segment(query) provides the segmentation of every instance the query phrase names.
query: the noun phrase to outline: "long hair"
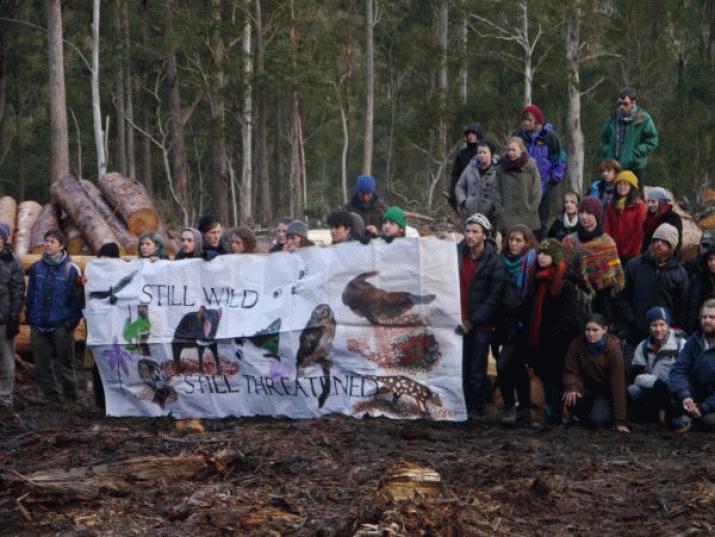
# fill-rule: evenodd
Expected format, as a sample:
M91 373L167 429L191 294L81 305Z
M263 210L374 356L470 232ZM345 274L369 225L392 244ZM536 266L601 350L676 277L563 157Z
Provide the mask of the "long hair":
M524 238L526 243L525 246L525 250L538 247L538 241L532 230L528 226L521 224L517 224L510 227L507 232L504 239L504 246L503 250L508 253L508 247L509 239L513 233L520 233Z

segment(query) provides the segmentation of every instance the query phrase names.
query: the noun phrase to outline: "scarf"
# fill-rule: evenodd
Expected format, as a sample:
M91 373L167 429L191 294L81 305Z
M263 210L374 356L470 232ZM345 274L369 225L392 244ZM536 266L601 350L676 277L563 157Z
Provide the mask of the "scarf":
M572 219L569 218L567 213L564 212L563 218L564 226L568 229L572 229L576 227L578 223L578 213L574 214Z
M502 255L502 260L507 271L514 279L516 287L521 297L524 298L529 294L533 280L533 272L536 265L536 261L537 253L536 249L532 248L525 251L521 254L517 256L513 256L506 254Z
M524 253L517 256L513 256L509 254L504 254L502 260L507 272L512 276L515 281L521 276Z
M623 112L619 107L616 112L616 138L615 155L616 159L619 159L622 151L625 137L625 131L628 125L632 123L635 118L637 107L637 105L634 105L633 109L628 113Z
M619 212L623 212L625 208L626 204L627 196L618 196L613 198L614 205L615 207Z
M598 342L592 343L587 340L584 335L584 344L587 351L591 357L595 357L604 352L608 339L608 335L606 332Z
M501 159L500 164L504 171L519 171L527 163L529 158L529 155L525 150L518 159L512 160L506 155Z
M60 253L55 256L50 256L44 252L42 258L45 263L49 265L56 266L60 265L65 262L68 256L67 252L63 249Z
M577 226L576 232L578 236L578 240L582 243L591 241L603 235L603 231L600 222L593 231L587 231L579 222Z
M596 292L608 289L615 295L623 290L625 283L624 274L615 243L611 237L601 232L599 236L586 241L582 240L578 232L565 237L563 242L564 248L570 258L574 260L574 266L579 268L583 283Z

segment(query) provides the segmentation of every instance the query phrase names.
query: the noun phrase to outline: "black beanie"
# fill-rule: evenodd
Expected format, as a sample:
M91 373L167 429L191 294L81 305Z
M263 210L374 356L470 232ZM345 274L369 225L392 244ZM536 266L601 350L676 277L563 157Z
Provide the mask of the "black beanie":
M118 258L120 254L119 248L117 244L113 242L104 243L100 248L97 254L97 258L98 257Z

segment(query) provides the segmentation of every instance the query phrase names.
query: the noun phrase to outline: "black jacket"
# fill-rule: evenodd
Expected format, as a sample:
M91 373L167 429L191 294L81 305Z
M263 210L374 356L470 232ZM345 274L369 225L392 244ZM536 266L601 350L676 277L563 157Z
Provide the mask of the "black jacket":
M560 292L554 297L548 290L544 297L541 315L541 322L538 346L563 346L565 352L571 341L581 333L585 319L585 313L579 302L574 275L567 272ZM527 299L529 315L529 322L526 327L530 327L535 311L535 299L538 286L543 284L537 283Z
M352 197L348 203L343 208L344 210L355 213L361 217L365 226L372 225L380 230L382 223L382 218L387 208L385 204L379 197L377 193L373 195L371 200L367 205L363 204L356 193Z
M470 286L468 296L468 318L475 328L494 326L494 318L499 306L501 294L505 279L505 270L493 244L488 240L478 260L478 265ZM458 254L461 274L462 260L467 247L463 240L458 246Z
M671 310L673 317L672 326L683 328L687 322L688 292L688 275L680 263L673 256L662 265L658 266L648 252L628 262L625 272L625 288L622 294L624 320L629 328L628 339L630 343L636 343L646 338L649 333L649 327L646 318L646 314L649 309L655 306L665 307Z
M715 244L709 248L707 252L694 260L692 266L693 270L689 275L689 295L687 320L685 328L687 332L691 334L700 330L699 311L702 303L711 298L715 298L715 275L712 275L707 266L707 260L710 256L715 254Z
M554 221L549 229L547 234L548 238L554 238L560 241L562 241L564 237L576 231L578 220L577 224L572 227L568 227L564 221L564 216L562 212Z
M682 219L680 215L671 208L671 209L663 213L656 218L657 223L653 229L653 233L657 227L664 223L672 224L678 231L678 244L676 248L675 256L679 258L682 245L683 230ZM652 233L648 234L644 234L644 241L642 247L642 253L646 252L652 241ZM649 212L646 217L647 221L650 216Z
M25 286L24 273L22 264L11 248L7 243L3 249L4 250L0 250L0 325L13 324L18 326L24 298L25 290Z
M457 208L455 191L456 185L463 171L469 164L471 160L476 154L476 149L477 143L472 144L468 144L462 149L456 155L451 174L451 180L449 194L449 203L453 208Z

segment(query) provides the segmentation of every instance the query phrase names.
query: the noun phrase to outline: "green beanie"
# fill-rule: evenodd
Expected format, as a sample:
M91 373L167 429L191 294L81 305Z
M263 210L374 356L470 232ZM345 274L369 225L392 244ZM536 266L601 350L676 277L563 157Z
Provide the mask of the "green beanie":
M538 253L543 253L550 256L553 260L554 264L558 264L564 257L564 252L563 248L561 244L558 240L551 238L547 238L540 243L538 247Z
M390 206L386 211L383 217L385 221L391 221L395 223L402 228L406 228L407 224L406 217L406 212L398 206Z

